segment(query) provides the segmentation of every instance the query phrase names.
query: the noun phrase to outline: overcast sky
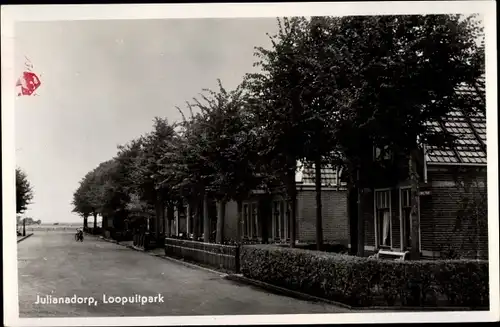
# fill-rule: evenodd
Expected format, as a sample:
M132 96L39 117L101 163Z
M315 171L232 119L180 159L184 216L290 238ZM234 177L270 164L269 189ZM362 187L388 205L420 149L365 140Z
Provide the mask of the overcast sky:
M215 88L217 77L230 90L240 83L244 74L253 70L254 46L270 46L266 32L276 32L276 20L272 18L254 19L205 19L43 22L15 24L16 73L21 74L25 61L24 56L28 57L33 65L33 71L39 75L42 83L35 96L17 98L16 103L16 164L26 172L34 190L34 202L25 215L47 222L71 222L80 220L71 210L72 195L82 177L101 162L109 159L117 152L115 147L151 130L154 116L166 117L170 120L178 120L180 116L174 106L181 106L204 88Z

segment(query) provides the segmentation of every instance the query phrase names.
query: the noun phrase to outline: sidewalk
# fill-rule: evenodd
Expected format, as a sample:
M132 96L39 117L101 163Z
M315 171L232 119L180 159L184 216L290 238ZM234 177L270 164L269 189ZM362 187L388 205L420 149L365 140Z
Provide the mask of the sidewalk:
M240 274L228 273L223 272L200 265L200 264L188 262L167 256L166 257L164 248L158 248L147 251L141 249L134 246L132 241L126 242L119 242L99 236L97 238L101 240L123 246L152 256L157 257L189 267L194 269L203 270L220 275L223 279L235 282L240 285L247 285L255 287L268 292L271 294L279 295L314 303L321 303L331 305L344 310L356 311L360 310L364 312L379 312L382 310L370 308L354 308L348 305L325 299L316 297L303 293L290 290L247 278Z
M157 248L150 250L146 251L140 248L133 245L133 241L117 241L112 239L108 239L101 236L97 237L102 240L120 245L135 250L150 254L151 255L164 255L164 249L162 248Z
M385 312L389 311L398 312L440 311L459 311L470 310L470 308L440 307L411 307L389 306L354 307L346 304L320 297L315 296L270 284L260 281L251 279L244 276L242 274L228 273L209 268L196 263L192 263L166 256L164 248L158 248L147 251L133 246L133 241L119 242L99 236L96 236L97 239L123 246L133 250L166 260L198 270L203 270L217 274L221 277L226 280L232 281L240 285L246 285L267 291L271 294L279 295L312 303L321 303L335 307L341 310L347 310L350 312Z
M165 251L163 247L161 248L157 248L146 251L133 245L133 241L118 242L117 240L107 239L101 236L93 235L88 236L95 236L97 239L123 246L133 250L141 252L147 254L151 256L157 257L177 263L186 266L197 269L208 271L212 273L215 273L219 275L225 277L229 274L219 271L193 263L188 262L167 256L165 255Z
M177 316L181 322L181 316L248 315L327 313L347 313L351 310L324 303L316 303L274 294L255 287L249 287L227 279L219 273L215 274L203 269L188 266L156 256L161 249L149 253L131 250L125 246L110 242L102 241L97 237L86 236L83 242L77 242L73 240L71 233L35 233L35 235L18 247L19 313L21 318L101 317L144 317ZM41 307L34 303L38 294L51 294L57 290L58 294L94 297L100 303L96 306L66 304L48 305ZM162 296L163 301L144 305L112 303L104 304L102 300L104 293L108 296Z

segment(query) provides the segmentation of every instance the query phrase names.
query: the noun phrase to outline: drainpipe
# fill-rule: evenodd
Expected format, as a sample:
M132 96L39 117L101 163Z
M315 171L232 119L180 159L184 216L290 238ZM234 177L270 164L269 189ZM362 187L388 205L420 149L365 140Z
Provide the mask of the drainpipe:
M424 168L423 166L424 172L424 183L427 184L428 180L427 172L427 168L426 151L426 147L427 146L423 145L423 160Z

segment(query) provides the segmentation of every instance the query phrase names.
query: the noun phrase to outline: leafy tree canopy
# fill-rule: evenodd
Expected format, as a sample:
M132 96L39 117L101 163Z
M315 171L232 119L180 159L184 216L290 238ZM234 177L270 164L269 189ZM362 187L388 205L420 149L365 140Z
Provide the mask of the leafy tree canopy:
M24 213L27 209L33 198L33 190L31 185L25 172L19 168L16 168L16 214L20 214Z

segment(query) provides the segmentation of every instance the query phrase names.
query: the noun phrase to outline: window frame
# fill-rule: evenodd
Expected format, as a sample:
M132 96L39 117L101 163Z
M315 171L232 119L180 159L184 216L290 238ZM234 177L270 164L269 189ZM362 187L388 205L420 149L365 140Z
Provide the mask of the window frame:
M375 241L375 248L393 248L392 221L392 188L382 188L380 189L374 189L374 219ZM379 210L383 210L384 209L388 209L389 213L389 245L381 245L379 238L379 224L380 219L378 214ZM379 209L378 206L377 195L381 193L387 193L388 197L388 208Z
M242 237L250 240L259 238L259 201L245 201L242 205L243 224L243 228ZM255 207L255 216L253 210Z
M387 145L382 148L375 146L373 148L373 159L376 161L384 161L389 160L389 161L393 159L393 154L390 150L389 152L389 146ZM384 151L384 156L382 156L382 154Z
M403 213L403 205L402 201L403 197L402 198L403 191L410 190L409 198L410 204L411 206L411 186L401 186L399 189L399 205L400 227L400 233L401 251L411 250L411 245L405 249L404 244L404 225L405 223ZM421 233L421 208L420 197L418 197L417 206L417 215L419 224L419 228L418 232L419 236L419 251L422 252ZM411 228L410 231L411 234Z
M242 207L243 223L243 232L242 234L243 238L249 238L249 232L248 234L249 228L249 205L248 203L243 203Z
M286 242L287 238L288 228L286 221L287 217L286 216L286 202L282 199L277 200L273 200L272 213L272 225L273 231L272 235L273 241L277 240ZM278 206L278 215L276 215L276 203ZM276 236L276 227L278 227L278 232Z
M259 238L259 208L257 200L249 203L250 213L250 220L251 226L250 224L251 238L255 239Z

